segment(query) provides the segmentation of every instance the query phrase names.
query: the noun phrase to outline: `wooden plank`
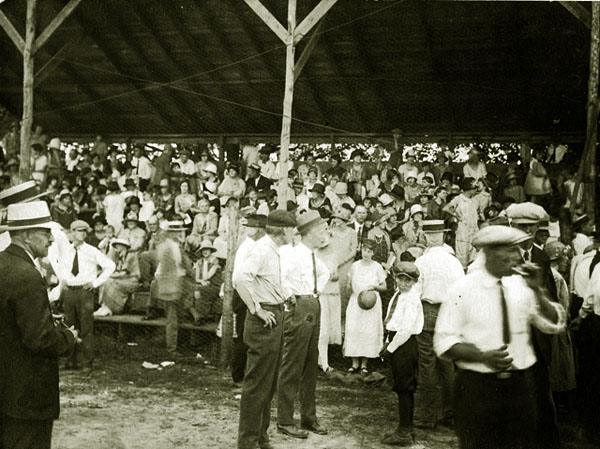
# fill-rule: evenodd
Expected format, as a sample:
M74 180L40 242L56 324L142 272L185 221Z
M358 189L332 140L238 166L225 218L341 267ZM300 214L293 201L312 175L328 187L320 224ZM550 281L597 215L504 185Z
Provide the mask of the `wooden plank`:
M259 0L244 0L247 5L260 17L263 21L279 38L285 45L287 42L290 37L287 32L283 26Z
M20 159L21 161L19 173L23 179L29 179L31 170L30 163L30 147L29 143L33 121L34 107L34 59L33 48L35 37L37 0L27 0L26 25L26 29L25 44L23 52L23 113L21 122L20 149Z
M94 320L98 322L119 324L120 325L137 325L141 326L164 327L166 326L166 318L161 318L150 320L144 320L144 315L111 315L113 316L99 317L94 317ZM186 322L181 322L177 325L181 329L188 329L215 333L218 325L217 323L208 323L201 325L197 325Z
M230 365L232 349L233 335L233 309L232 304L234 288L232 282L233 265L238 245L239 214L238 205L235 203L229 207L229 229L227 241L227 256L224 275L222 322L221 355L221 367L224 369Z
M289 37L286 49L286 69L283 111L279 161L280 165L278 192L278 209L287 210L287 201L288 185L287 181L290 137L291 130L292 112L294 88L295 45L293 37L295 32L296 22L296 0L288 0L288 33Z
M324 21L320 21L315 29L308 42L306 46L303 50L295 65L294 72L294 81L296 81L300 75L305 65L313 51L319 39L321 29L323 25Z
M582 5L576 1L559 1L560 4L569 12L581 22L590 30L592 26L592 18L590 12Z
M83 0L70 0L68 4L58 13L50 23L38 37L35 41L33 49L33 54L35 54L47 41L63 22L66 20L79 4Z
M48 76L52 74L57 67L62 63L69 52L71 50L75 47L83 40L83 36L78 36L78 37L65 43L59 50L55 52L45 64L35 73L34 80L34 88L37 88Z
M320 2L305 18L295 29L293 37L294 43L298 44L303 37L310 32L310 31L332 7L336 4L337 0L321 0Z
M7 34L22 55L24 53L25 41L15 28L12 23L1 9L0 12L0 26Z

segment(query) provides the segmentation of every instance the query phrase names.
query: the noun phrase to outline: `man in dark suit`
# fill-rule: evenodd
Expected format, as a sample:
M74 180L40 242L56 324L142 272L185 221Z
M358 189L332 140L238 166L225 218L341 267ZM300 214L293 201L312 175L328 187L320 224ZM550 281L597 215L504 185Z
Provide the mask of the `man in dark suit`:
M265 177L261 175L260 171L260 167L256 164L250 164L247 169L247 179L245 180L247 188L249 186L254 187L258 191L265 191L269 190L271 185L271 181Z
M560 448L555 406L553 401L549 377L549 369L552 347L551 336L543 333L532 326L532 340L536 355L538 360L534 368L538 428L537 435L538 447L546 449L556 449ZM513 204L507 208L507 215L511 222L511 226L521 230L530 235L531 239L521 244L521 253L524 262L532 262L538 264L541 270L541 286L547 290L549 299L554 302L558 302L556 287L550 266L550 261L543 249L534 243L534 237L539 228L539 223L547 217L545 210L539 205L532 203Z
M358 243L356 256L356 260L358 260L362 257L361 255L362 241L367 238L367 235L371 227L367 224L368 212L365 206L361 205L357 205L354 211L353 215L353 219L351 225L357 233L357 241Z
M46 284L40 272L39 262L35 259L46 256L48 249L53 240L50 231L51 216L45 202L31 202L24 204L13 204L8 207L6 228L10 233L12 244L0 254L0 448L11 449L50 449L53 421L59 417L58 357L72 351L77 341L77 331L55 325L50 310Z

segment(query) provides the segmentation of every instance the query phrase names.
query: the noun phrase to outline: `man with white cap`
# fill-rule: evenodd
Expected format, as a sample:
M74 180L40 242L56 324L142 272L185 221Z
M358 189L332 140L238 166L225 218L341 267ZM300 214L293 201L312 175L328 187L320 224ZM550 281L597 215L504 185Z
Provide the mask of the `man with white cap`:
M564 330L567 315L560 305L550 301L535 270L521 271L522 260L518 245L529 238L527 233L505 226L488 226L477 232L473 240L474 244L485 252L485 267L466 275L449 289L449 296L441 306L434 337L434 348L439 357L452 361L457 365L455 415L457 435L461 449L538 449L536 430L537 429L534 368L537 360L531 340L531 325L548 334L555 334Z
M10 232L12 244L0 253L0 448L50 449L53 422L59 415L58 357L69 353L75 347L78 331L55 325L53 321L46 288L37 258L47 257L48 249L53 240L51 233L51 215L45 202L38 201L26 203L8 205L5 230Z
M551 449L560 447L556 415L550 384L549 371L552 349L552 342L549 336L534 327L531 330L532 340L538 362L534 368L535 388L537 407L537 436L539 446L545 449ZM512 227L524 232L530 237L519 243L519 250L523 262L531 262L539 265L539 282L547 292L548 298L552 301L557 302L556 286L551 270L549 257L539 246L534 243L534 237L539 228L539 223L547 217L546 211L541 206L527 201L526 203L512 204L507 208L506 213Z
M434 333L440 307L448 298L448 288L465 276L462 264L454 255L452 248L444 243L445 232L450 231L446 227L443 220L424 220L422 225L422 229L427 244L427 248L423 255L416 259L415 264L418 268L420 273L416 288L422 302L424 317L424 324L423 331L416 337L419 353L419 387L422 406L416 408L422 410L419 425L425 428L435 428L440 417L440 423L448 426L452 425L453 417L452 396L454 377L454 368L451 362L436 357L433 346ZM440 404L438 398L439 386L441 386L441 409L435 405Z
M278 386L278 431L294 438L307 438L307 430L319 434L326 434L327 430L318 423L316 413L316 381L318 369L318 342L320 331L320 307L319 296L328 280L330 275L328 268L316 255L315 251L324 245L327 232L327 224L317 211L310 210L297 216L297 229L301 236L301 242L294 246L286 245L280 248L282 276L282 285L292 298L284 315L284 338L282 360L279 373ZM294 400L298 395L301 407L301 430L297 429L294 424Z
M95 290L106 282L115 270L115 263L98 249L84 242L91 229L87 223L81 220L75 220L70 226L72 246L65 253L63 262L56 273L63 287L61 296L63 309L65 317L65 323L78 329L82 343L77 347L69 361L68 367L74 369L83 369L87 372L92 371L93 357L93 335L94 321L93 317L95 296Z

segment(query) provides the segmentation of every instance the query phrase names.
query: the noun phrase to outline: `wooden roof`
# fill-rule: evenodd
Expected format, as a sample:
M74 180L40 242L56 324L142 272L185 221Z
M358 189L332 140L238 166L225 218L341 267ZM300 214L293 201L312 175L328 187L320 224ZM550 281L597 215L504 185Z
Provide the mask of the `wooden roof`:
M589 30L556 2L457 2L340 0L325 17L318 43L295 86L293 134L371 133L388 135L397 127L407 135L436 135L573 134L584 136L588 72ZM36 71L42 69L36 90L34 123L41 124L50 134L90 134L146 136L173 135L189 136L279 134L284 86L285 49L275 34L240 0L84 0L36 56ZM19 116L21 110L22 59L5 33L0 30L0 102ZM25 0L9 0L0 6L20 33L24 35ZM38 1L38 30L43 30L67 0ZM282 0L262 1L281 22L285 23L287 2ZM298 23L319 1L298 0ZM297 49L297 57L310 38L308 34Z

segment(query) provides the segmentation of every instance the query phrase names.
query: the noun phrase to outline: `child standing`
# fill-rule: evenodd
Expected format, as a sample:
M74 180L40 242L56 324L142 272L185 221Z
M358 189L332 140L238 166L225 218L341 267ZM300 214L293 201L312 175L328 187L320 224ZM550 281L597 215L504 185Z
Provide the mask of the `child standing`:
M386 334L386 344L380 354L382 358L389 360L392 369L393 389L398 397L399 418L398 427L392 432L384 436L381 443L393 445L408 446L413 444L414 393L417 385L418 363L418 353L416 337L422 331L424 323L424 316L419 293L413 287L419 277L419 270L413 262L397 262L393 268L396 290L390 303L384 323Z
M383 343L383 331L381 299L378 292L385 291L386 287L386 274L382 266L373 260L375 242L370 239L364 239L362 243L362 259L353 263L348 274L348 282L352 290L346 313L344 352L344 357L352 357L352 366L348 372L355 373L359 371L364 374L368 374L368 358L377 358ZM358 295L364 291L375 291L377 298L374 306L367 310L362 309L358 302Z

